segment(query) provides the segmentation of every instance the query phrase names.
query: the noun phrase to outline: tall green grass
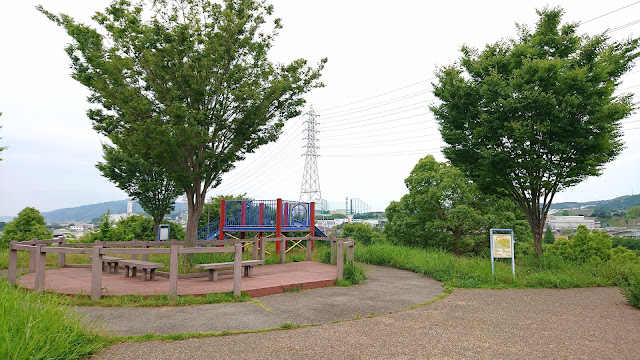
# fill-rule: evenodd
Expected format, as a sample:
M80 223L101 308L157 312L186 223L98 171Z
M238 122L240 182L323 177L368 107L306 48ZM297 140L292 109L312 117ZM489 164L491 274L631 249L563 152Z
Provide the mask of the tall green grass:
M613 264L606 263L598 264L577 264L564 261L557 257L543 257L538 260L528 257L517 261L515 279L511 273L510 259L499 259L495 264L495 277L492 276L490 259L479 257L458 257L450 253L435 249L427 249L393 245L386 243L380 243L367 246L357 246L355 256L358 261L379 265L394 267L428 275L442 282L447 286L459 288L564 288L606 286L616 285L619 273L619 269Z
M95 352L106 344L106 340L95 332L96 326L85 321L68 308L59 306L56 301L52 298L20 289L9 284L4 280L0 280L0 359L73 359L82 358Z
M623 294L629 303L631 305L640 308L640 265L634 264L630 264L624 268L621 275L621 279L619 285Z

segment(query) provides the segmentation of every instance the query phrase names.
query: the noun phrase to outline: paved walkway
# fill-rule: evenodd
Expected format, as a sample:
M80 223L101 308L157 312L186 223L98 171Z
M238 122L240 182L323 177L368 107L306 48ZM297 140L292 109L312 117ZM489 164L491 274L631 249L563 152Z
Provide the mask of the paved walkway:
M210 332L228 330L250 330L277 327L287 323L298 324L318 324L353 318L357 316L365 317L370 314L380 314L402 309L434 299L444 292L440 283L428 277L410 272L387 267L367 266L367 280L362 284L350 287L333 287L307 290L297 293L283 293L258 298L260 305L251 302L218 304L165 308L107 308L83 307L78 309L92 319L99 319L107 331L119 335L184 333L189 332Z
M101 359L246 359L250 358L273 359L481 359L638 359L640 352L640 310L629 306L616 288L587 288L570 290L556 289L493 290L457 290L442 300L414 309L376 317L291 330L213 337L170 342L121 343L106 349L96 356ZM310 294L330 289L309 290Z

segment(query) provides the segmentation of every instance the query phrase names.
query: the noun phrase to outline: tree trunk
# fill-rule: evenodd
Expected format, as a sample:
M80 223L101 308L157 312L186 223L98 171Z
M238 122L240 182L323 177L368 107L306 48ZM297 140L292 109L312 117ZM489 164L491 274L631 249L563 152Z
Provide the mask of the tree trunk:
M159 239L159 227L163 219L163 217L154 217L154 232L155 236L153 240L154 241L158 241Z
M205 194L201 194L198 192L194 192L191 188L186 191L188 206L188 214L187 225L185 233L185 241L184 246L189 247L193 247L197 238L198 226L198 222L201 214L203 210L204 200Z
M538 224L537 229L532 228L534 237L534 255L537 260L542 253L542 247L543 231L541 230L544 226L543 222L542 224Z

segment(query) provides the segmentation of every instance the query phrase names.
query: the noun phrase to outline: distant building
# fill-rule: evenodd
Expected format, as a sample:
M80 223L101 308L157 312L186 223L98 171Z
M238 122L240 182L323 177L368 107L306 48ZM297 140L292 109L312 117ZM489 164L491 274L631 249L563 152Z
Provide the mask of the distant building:
M640 229L627 229L620 231L610 235L614 236L618 236L622 237L640 239Z
M127 211L126 213L116 214L110 214L110 220L113 222L117 222L122 219L124 219L133 215L135 215L133 211L133 200L129 200L127 204Z
M593 217L577 216L555 216L551 215L547 217L546 227L549 227L553 230L570 230L577 229L578 225L583 225L590 229L601 228L601 223L597 219Z
M636 218L638 219L629 219L627 224L627 228L640 228L640 218Z

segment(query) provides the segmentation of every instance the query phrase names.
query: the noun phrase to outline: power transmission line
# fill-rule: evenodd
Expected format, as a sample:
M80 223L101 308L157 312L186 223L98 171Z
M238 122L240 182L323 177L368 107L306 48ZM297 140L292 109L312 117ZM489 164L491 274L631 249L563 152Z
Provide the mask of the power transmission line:
M580 23L580 25L583 25L609 15L617 12L629 7L640 3L640 1L637 1L630 4L626 5L622 7L609 12L595 17L591 19Z

